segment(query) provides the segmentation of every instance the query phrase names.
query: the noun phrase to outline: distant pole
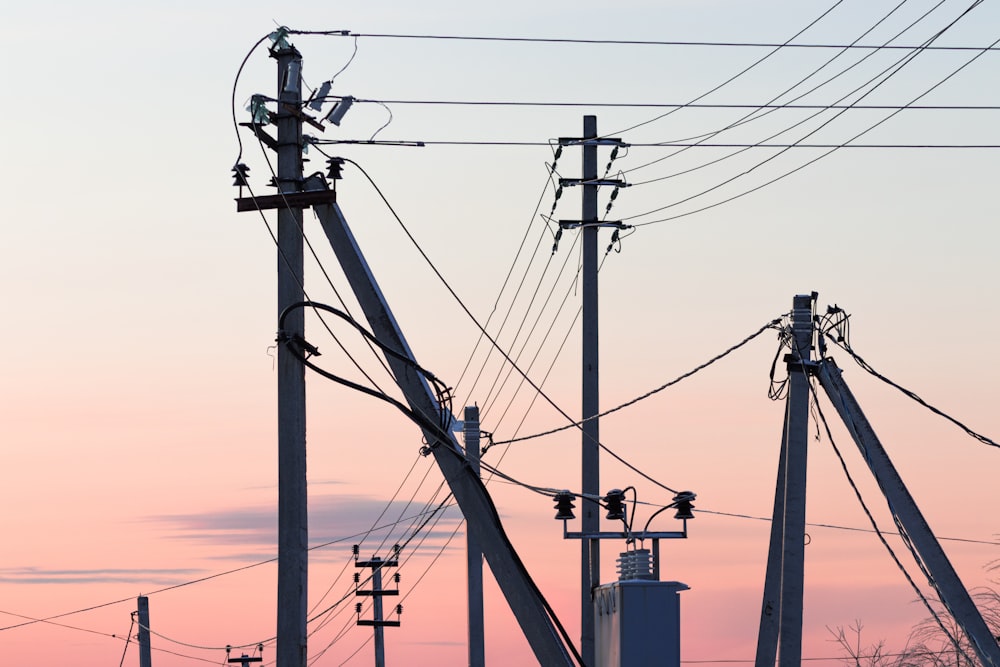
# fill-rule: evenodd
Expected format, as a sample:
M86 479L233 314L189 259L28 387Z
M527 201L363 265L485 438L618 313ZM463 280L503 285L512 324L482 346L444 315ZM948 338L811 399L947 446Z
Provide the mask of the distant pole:
M307 656L306 622L307 612L308 535L306 469L306 415L304 366L286 345L277 345L278 401L278 531L277 634L276 667L305 667ZM277 134L277 187L282 194L300 192L302 183L302 122L284 106L298 110L301 103L301 54L292 46L278 48L279 42L271 55L277 59L278 107L275 119ZM277 209L278 262L278 314L288 306L304 299L302 210L282 206ZM283 336L304 336L304 310L298 309L286 316Z
M483 591L483 555L481 547L472 532L467 529L468 614L468 649L469 667L485 667L485 646L484 633L485 629ZM480 475L480 431L479 410L478 406L466 406L464 413L464 440L466 456L476 475Z
M138 636L140 667L151 667L150 619L149 612L148 597L144 596L139 596L137 600L138 604L137 610L138 622Z
M599 412L598 269L598 186L596 182L598 176L597 143L597 135L597 116L588 115L583 118L583 143L582 248L582 416L584 421L582 429L582 491L585 497L594 498L600 495L599 445L599 425L597 416ZM595 626L592 601L592 591L600 582L600 540L583 538L581 558L581 653L585 665L595 665ZM581 502L583 534L593 534L600 531L600 507L596 502Z
M374 613L373 618L376 623L374 627L375 667L385 667L384 629L381 624L383 620L382 581L382 575L381 558L374 556L371 560L373 564L373 607Z
M399 588L386 590L382 585L382 568L398 567L399 546L395 545L393 558L386 560L376 556L366 561L356 561L355 566L359 568L368 568L372 570L372 589L368 590L355 589L355 596L371 596L373 604L373 619L360 619L362 606L361 602L356 605L358 616L357 625L374 626L374 640L375 662L376 667L385 667L384 642L384 626L399 627L400 620L390 621L384 620L383 609L383 595L399 596ZM397 605L397 613L401 614L402 607ZM355 581L358 582L358 575L355 575ZM398 583L398 573L395 577Z
M779 636L779 667L801 667L803 611L807 456L810 385L808 366L810 361L813 330L811 295L798 295L793 298L791 353L788 357L789 381L786 448L785 454L786 472Z

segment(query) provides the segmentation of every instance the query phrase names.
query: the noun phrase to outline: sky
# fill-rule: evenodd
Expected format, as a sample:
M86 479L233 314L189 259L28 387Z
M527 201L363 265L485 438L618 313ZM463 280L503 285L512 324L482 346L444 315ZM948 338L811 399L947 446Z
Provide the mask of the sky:
M474 316L564 411L580 412L578 238L568 230L553 253L552 219L580 217L579 191L566 187L553 212L552 139L580 134L584 114L597 115L599 131L633 145L613 160L608 176L627 180L606 217L630 225L617 245L600 232L601 409L617 407L688 372L790 311L793 295L817 291L820 313L835 303L851 315L851 346L881 373L988 438L1000 436L994 399L998 374L995 169L1000 137L997 51L730 47L719 43L919 45L946 28L934 45L984 48L1000 38L997 2L902 2L678 1L457 3L214 3L97 1L5 4L8 49L1 97L9 124L0 169L4 225L0 286L8 315L0 335L8 352L0 383L0 532L0 648L10 664L139 664L130 616L139 595L149 595L154 665L223 664L227 644L273 661L276 599L276 251L265 218L235 211L231 167L244 161L255 193L270 193L267 151L242 129L252 94L274 95L276 65L258 41L283 24L299 30L347 30L365 37L294 35L309 87L333 78L331 95L359 98L340 126L306 131L323 140L425 142L425 147L336 143L310 147L306 172L326 171L324 152L354 160L372 179L350 164L337 186L339 202L419 362L453 388L455 406L480 405L484 428L500 441L560 427L567 422L480 343ZM385 630L388 664L465 664L465 530L454 506L412 533L445 493L415 426L386 403L308 375L308 457L310 505L309 654L315 665L371 664L370 629L355 627L351 544L367 558L406 541L399 571L403 625ZM682 661L703 664L754 657L784 405L767 397L778 338L771 330L694 376L601 420L601 442L665 487L698 493L688 538L663 545L662 579L682 581ZM862 623L862 641L900 649L925 611L871 529L830 444L836 445L881 529L892 532L886 505L828 401L820 399L834 442L815 419L810 427L804 657L838 658L831 631ZM996 583L998 452L865 372L841 349L833 356L937 536L968 588ZM487 485L520 556L574 640L579 636L579 543L563 539L550 497L495 478ZM483 460L528 486L580 490L579 435L568 431L490 449ZM306 290L315 301L358 309L316 221L306 212ZM531 654L495 584L486 579L489 664L531 664ZM602 457L601 489L635 487L638 525L673 495L607 456ZM367 382L314 317L306 327L325 370ZM398 397L381 366L347 324L330 322L332 331L384 391ZM424 39L377 36L393 34L670 42L675 45ZM554 168L561 178L580 176L579 152L566 148ZM614 558L626 545L611 540L602 546L602 580L614 581ZM548 102L543 106L417 104L416 102ZM668 512L650 527L676 530ZM378 190L429 259L425 261Z

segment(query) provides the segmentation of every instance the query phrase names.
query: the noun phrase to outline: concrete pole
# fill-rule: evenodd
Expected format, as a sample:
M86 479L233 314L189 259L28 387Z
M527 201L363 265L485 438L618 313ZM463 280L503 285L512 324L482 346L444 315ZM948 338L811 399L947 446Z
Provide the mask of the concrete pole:
M137 610L139 655L140 663L140 667L151 667L151 657L150 624L148 598L145 596L139 596Z
M373 597L374 625L374 635L375 667L385 667L384 634L384 628L381 623L383 620L383 602L381 593L382 589L382 569L380 556L371 558L373 577L373 588L372 593Z
M796 295L793 300L792 323L792 351L788 358L789 379L787 431L785 458L786 462L786 478L784 508L779 645L779 667L801 667L804 576L807 452L810 391L810 380L804 365L811 360L812 330L812 295Z
M1000 646L937 540L850 389L842 378L841 371L832 360L822 360L817 377L861 452L879 487L923 562L942 601L968 637L974 651L982 664L988 667L1000 667Z
M306 466L306 415L304 367L284 345L277 346L278 401L278 533L277 632L276 667L305 667L307 655L306 637L308 546ZM293 193L302 190L302 121L281 106L286 103L297 109L301 102L301 55L293 46L272 52L278 63L277 160L277 183L280 193ZM277 215L278 260L278 314L289 305L304 299L302 210L279 207ZM285 319L285 334L304 336L304 310L298 308Z
M468 614L468 651L469 667L485 667L485 644L484 635L485 631L483 589L483 553L477 539L467 527ZM466 456L475 474L480 476L480 431L479 410L477 406L466 406L464 413L464 440Z
M755 661L755 667L774 667L777 654L781 608L781 585L784 526L784 506L787 476L786 455L788 444L788 424L789 404L786 400L785 419L781 438L778 469L770 535L770 543L767 562Z
M595 141L583 145L582 245L582 417L585 421L582 430L582 491L585 496L595 497L600 494L599 449L599 424L596 416L599 412L598 267L598 200L598 185L591 183L598 178L597 145ZM581 655L586 665L595 665L595 630L592 597L592 590L600 584L600 540L582 539L581 547ZM585 501L581 503L583 533L592 534L600 531L600 507L596 502ZM583 117L583 140L596 139L598 135L596 115Z

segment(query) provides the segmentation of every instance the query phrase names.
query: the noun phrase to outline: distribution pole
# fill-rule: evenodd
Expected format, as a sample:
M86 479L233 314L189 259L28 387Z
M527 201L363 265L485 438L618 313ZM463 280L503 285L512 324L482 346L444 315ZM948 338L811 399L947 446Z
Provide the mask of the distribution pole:
M306 415L304 366L285 345L277 345L278 400L278 531L277 634L276 667L305 667L307 655L306 641L308 544L306 464ZM281 194L298 193L302 188L302 121L296 113L301 106L301 55L294 47L278 41L271 55L277 59L278 109L275 118L277 134L277 187ZM282 205L277 211L278 269L278 314L291 304L304 300L302 209ZM304 310L296 309L285 318L285 328L278 337L304 337Z
M485 667L485 649L484 636L485 630L483 592L483 553L478 541L473 533L467 529L468 612L468 649L469 667ZM480 431L479 410L477 406L465 406L463 428L466 457L475 474L480 475Z
M813 328L812 315L813 295L796 295L793 300L791 340L792 352L786 359L789 371L789 383L787 417L787 431L785 439L785 488L781 570L781 595L779 629L779 667L801 667L803 608L807 455L810 390L809 368L810 364Z
M383 617L382 582L382 572L381 559L378 557L373 557L373 579L372 583L373 601L373 618L376 623L374 626L375 667L385 667L384 634L384 629L381 623L384 619Z
M140 667L151 667L150 619L149 612L148 597L144 596L139 596L137 600L138 639Z
M376 556L366 561L356 561L355 566L359 568L368 568L372 570L372 588L368 590L358 589L354 592L356 596L371 596L373 603L373 620L361 619L360 614L362 607L360 602L356 606L359 616L356 624L374 627L374 641L375 667L385 667L384 626L400 627L400 620L390 621L384 620L383 609L383 596L399 596L399 589L384 589L382 583L382 568L394 567L398 566L399 545L395 545L394 550L394 556L386 561ZM397 605L397 612L401 613L402 607ZM358 575L355 575L355 581L358 582Z
M583 117L582 204L582 418L582 492L585 498L594 498L600 495L599 448L599 425L597 417L599 412L598 271L598 203L597 116L588 115ZM581 547L581 654L586 665L595 665L595 625L591 593L600 582L600 541L596 539L582 539ZM597 534L600 530L600 508L597 503L584 501L581 505L583 534Z

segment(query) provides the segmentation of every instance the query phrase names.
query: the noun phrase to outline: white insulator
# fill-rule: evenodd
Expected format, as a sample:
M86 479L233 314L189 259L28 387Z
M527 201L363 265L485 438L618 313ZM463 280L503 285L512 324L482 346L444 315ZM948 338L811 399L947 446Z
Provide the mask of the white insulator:
M652 555L648 549L637 549L632 551L622 552L617 560L617 570L619 574L619 581L636 580L652 580L655 578L653 572L653 560Z

